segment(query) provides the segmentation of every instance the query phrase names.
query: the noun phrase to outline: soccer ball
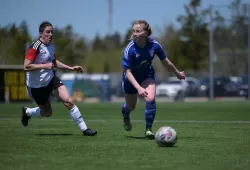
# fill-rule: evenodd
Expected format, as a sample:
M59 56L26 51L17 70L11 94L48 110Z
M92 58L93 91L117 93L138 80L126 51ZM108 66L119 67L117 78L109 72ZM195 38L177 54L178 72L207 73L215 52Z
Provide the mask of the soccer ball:
M168 126L164 126L160 128L159 128L156 133L155 138L157 144L161 147L171 147L175 145L177 141L177 134L176 132L172 127Z

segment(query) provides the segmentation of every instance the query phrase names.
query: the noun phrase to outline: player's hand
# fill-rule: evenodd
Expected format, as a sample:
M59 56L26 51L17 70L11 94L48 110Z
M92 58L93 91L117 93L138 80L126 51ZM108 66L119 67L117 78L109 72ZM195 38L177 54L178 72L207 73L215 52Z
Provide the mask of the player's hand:
M149 92L145 91L147 90L141 87L138 89L138 94L143 97L147 97L148 93Z
M72 70L78 72L76 73L80 73L84 72L84 70L81 66L74 66L73 65Z
M184 71L180 72L179 71L176 75L176 77L180 80L185 79L186 76L185 75Z
M44 63L44 68L47 69L53 69L54 68L54 64L52 63L46 63L45 65Z

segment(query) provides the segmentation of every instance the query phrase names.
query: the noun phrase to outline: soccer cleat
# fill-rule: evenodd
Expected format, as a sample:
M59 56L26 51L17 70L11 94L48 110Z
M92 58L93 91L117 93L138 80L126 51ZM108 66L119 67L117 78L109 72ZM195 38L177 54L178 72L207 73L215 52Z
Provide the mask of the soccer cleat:
M26 114L27 107L24 107L23 105L22 110L22 116L21 121L24 127L25 125L25 127L28 126L28 122L31 117Z
M127 117L125 118L124 116L123 120L124 124L123 125L126 131L131 131L132 129L132 125L129 117Z
M83 135L86 136L95 136L97 133L97 131L93 129L85 129L87 130L83 131Z
M146 128L145 135L146 138L149 139L155 139L154 133L152 132L151 128Z

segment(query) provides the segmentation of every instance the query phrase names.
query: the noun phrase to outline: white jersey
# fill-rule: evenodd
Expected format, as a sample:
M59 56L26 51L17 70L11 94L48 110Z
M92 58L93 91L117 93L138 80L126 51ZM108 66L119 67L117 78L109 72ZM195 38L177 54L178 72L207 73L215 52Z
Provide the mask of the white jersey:
M37 40L32 43L27 52L25 58L32 61L32 64L42 64L51 63L55 61L54 47L52 44L48 45L43 44L40 40ZM54 71L50 69L42 69L38 70L35 70L26 72L26 85L29 87L34 88L38 88L47 86L51 80L54 76Z

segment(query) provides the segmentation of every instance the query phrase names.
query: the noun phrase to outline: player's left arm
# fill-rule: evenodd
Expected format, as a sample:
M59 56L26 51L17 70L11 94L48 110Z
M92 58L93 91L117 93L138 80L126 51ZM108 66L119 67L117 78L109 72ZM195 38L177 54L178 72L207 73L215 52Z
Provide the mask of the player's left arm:
M54 67L60 69L73 71L80 72L80 73L84 72L84 69L80 66L70 66L63 63L56 59L54 63Z
M179 71L171 61L167 58L163 59L165 60L161 60L162 64L167 68L172 71L175 75L178 75L180 72Z
M184 71L182 72L179 71L176 67L167 57L164 51L161 46L158 42L154 43L156 44L156 53L159 58L164 66L168 69L172 71L176 76L177 78L181 79L185 79L185 76Z
M54 68L59 69L73 71L80 72L80 73L84 72L84 69L80 66L70 66L63 63L58 60L56 55L54 53L54 57L55 59L53 60Z

